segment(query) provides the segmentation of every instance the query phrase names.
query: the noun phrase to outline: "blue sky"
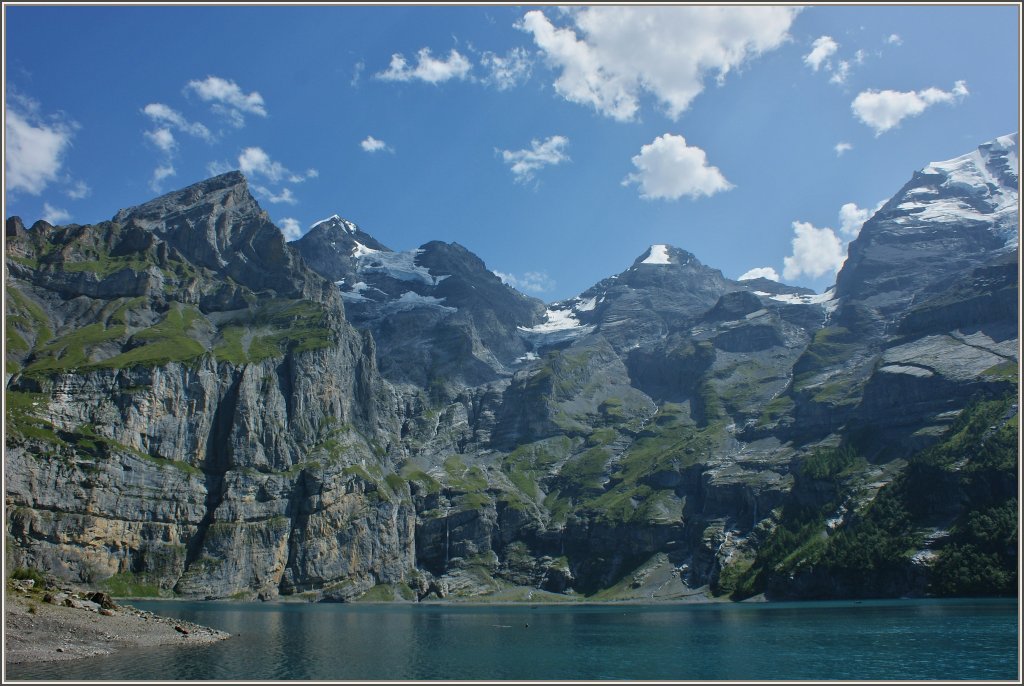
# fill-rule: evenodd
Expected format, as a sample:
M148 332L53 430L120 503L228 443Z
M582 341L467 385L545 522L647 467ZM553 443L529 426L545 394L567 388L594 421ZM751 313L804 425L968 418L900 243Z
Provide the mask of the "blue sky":
M1019 128L1019 6L598 7L512 6L94 6L5 6L5 216L84 224L109 219L119 210L230 169L243 169L260 204L291 239L303 234L315 220L339 213L396 251L437 240L462 243L522 291L548 301L569 297L628 266L653 243L675 244L734 279L755 269L820 292L830 286L862 221L926 163L952 158Z

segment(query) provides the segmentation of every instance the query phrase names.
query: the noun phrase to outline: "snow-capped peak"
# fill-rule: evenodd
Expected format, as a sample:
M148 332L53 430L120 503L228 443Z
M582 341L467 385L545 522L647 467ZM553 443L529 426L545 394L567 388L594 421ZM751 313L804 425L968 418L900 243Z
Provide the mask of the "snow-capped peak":
M668 246L663 244L655 244L650 247L647 257L641 261L642 264L670 264L670 259L668 251Z
M325 223L332 223L340 226L346 231L351 234L355 234L359 228L353 223L344 219L338 215L334 214L327 218L316 221L310 227L311 229Z
M899 224L915 224L922 221L959 222L981 222L989 224L992 231L1006 240L1006 246L1011 247L1017 245L1018 211L1018 134L1014 133L991 140L970 153L949 160L930 163L900 195L894 208L899 214L892 220Z

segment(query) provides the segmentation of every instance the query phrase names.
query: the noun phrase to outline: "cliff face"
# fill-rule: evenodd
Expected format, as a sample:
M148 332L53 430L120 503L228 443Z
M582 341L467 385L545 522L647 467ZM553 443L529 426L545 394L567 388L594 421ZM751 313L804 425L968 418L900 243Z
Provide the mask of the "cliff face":
M380 495L368 473L392 468L386 456L393 402L376 371L372 339L347 324L336 289L305 267L252 199L240 174L228 174L120 213L111 222L92 227L51 227L41 222L26 232L16 218L8 222L7 341L8 356L6 477L9 529L21 545L11 551L15 564L39 564L83 581L130 574L183 594L221 597L250 590L271 596L314 575L323 582L371 586L379 579L401 579L414 565L409 541L374 555L384 529L398 539L413 526L411 509Z
M961 509L935 514L900 484L953 433L982 441L961 425L971 404L1014 395L1017 383L1016 177L1014 136L921 172L865 225L833 290L824 295L763 280L733 282L678 248L654 245L629 268L571 299L546 306L507 287L464 247L435 242L398 254L340 216L320 222L299 242L288 244L251 197L241 174L225 174L128 210L95 227L6 224L6 511L9 565L39 567L72 580L121 584L188 597L272 597L282 594L346 601L376 587L374 598L506 594L514 587L609 597L678 598L696 592L792 595L851 594L852 586L822 584L820 565L851 566L842 548L890 499L912 509L912 525L947 532L929 539L889 532L907 558L874 584L880 594L925 587L948 554L941 541L973 546L967 519L1004 508L1013 488L998 502L963 496ZM955 460L938 461L924 481L949 483ZM1016 405L999 409L993 425L1016 432ZM1009 479L995 457L984 469L994 484Z

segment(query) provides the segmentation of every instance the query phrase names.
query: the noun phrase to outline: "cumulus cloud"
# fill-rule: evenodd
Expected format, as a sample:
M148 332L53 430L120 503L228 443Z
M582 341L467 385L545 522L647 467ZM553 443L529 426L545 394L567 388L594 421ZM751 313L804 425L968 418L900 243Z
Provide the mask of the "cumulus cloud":
M528 292L541 293L549 291L553 289L556 283L553 279L543 272L526 272L520 276L496 271L494 273L505 283L521 291Z
M534 172L544 167L553 165L570 160L565 150L569 142L568 138L560 135L554 135L543 141L532 139L530 148L512 151L508 150L500 150L504 162L510 165L511 170L517 182L525 182L533 178Z
M557 93L571 102L592 106L597 112L620 121L634 120L642 92L654 95L670 118L677 119L703 89L706 75L713 74L721 84L729 72L788 40L788 30L799 9L790 7L751 6L747 7L699 6L655 7L598 6L569 9L561 14L572 22L572 27L556 27L541 9L527 12L515 26L531 35L548 65L560 72L553 85Z
M846 142L838 142L834 147L837 156L841 156L845 152L850 150L854 147L850 143Z
M698 147L688 146L683 136L666 134L656 138L652 143L642 146L640 153L631 159L637 171L628 175L623 181L623 185L638 184L641 197L645 199L664 199L675 200L685 195L695 198L710 195L733 188L718 169L708 164L705 152Z
M254 185L253 189L259 195L267 199L270 203L277 204L282 203L294 205L298 202L291 189L286 187L276 193L267 187L259 185Z
M44 203L42 219L52 225L57 225L65 223L71 219L70 213L66 210L54 207L48 203Z
M419 80L429 83L435 84L454 79L467 79L472 66L468 59L452 48L447 59L441 60L433 57L429 48L421 48L417 54L417 62L415 67L410 67L404 56L399 53L393 54L388 70L376 74L377 78L387 81L407 82L414 80Z
M771 267L757 267L749 270L737 278L740 281L763 278L773 281L779 281L779 276L775 269Z
M358 87L362 74L365 69L365 61L360 60L353 66L353 75L349 85L354 88Z
M161 124L165 126L162 130L170 132L166 127L170 126L179 131L204 140L208 142L213 142L214 136L206 126L198 122L190 122L181 114L163 103L150 103L143 108L143 112L156 124Z
M845 83L850 71L850 63L845 60L840 60L833 70L832 76L829 78L830 83L841 84Z
M851 240L858 236L864 223L879 210L885 203L884 199L878 203L875 207L871 209L858 207L855 203L846 203L840 209L839 214L840 226L839 228L840 234Z
M829 59L838 49L839 45L830 36L824 35L815 40L812 44L812 49L803 59L804 63L812 68L816 72L825 64L827 64Z
M965 81L959 80L949 92L934 87L918 91L903 92L890 90L881 91L869 90L859 93L851 104L851 109L858 120L874 129L876 137L895 127L905 118L919 115L928 108L937 103L954 104L961 100L969 94Z
M902 45L902 38L897 34L893 33L885 40L889 44L898 45Z
M233 81L210 75L206 79L189 81L185 88L186 93L190 91L196 93L201 100L212 103L211 108L217 113L225 117L235 126L239 128L244 125L244 114L251 114L266 118L267 114L262 96L256 91L247 94Z
M277 223L286 241L298 240L303 234L302 228L300 222L294 218L287 217L285 218L279 219Z
M787 279L794 279L804 275L814 278L839 271L846 258L843 243L831 228L817 228L806 222L794 221L792 225L794 232L792 247L793 254L784 258L783 276Z
M168 163L168 164L159 165L154 169L153 176L150 182L150 187L153 191L158 193L161 192L163 180L175 175L176 171L172 164Z
M386 151L390 152L393 150L383 141L377 139L371 135L369 135L359 144L364 151L371 153L382 151Z
M23 108L15 107L11 101L7 103L5 109L6 118L5 127L6 138L5 153L5 185L8 192L22 192L38 196L51 182L56 181L63 164L63 158L73 136L74 124L56 120L44 121L38 114L38 105L25 99Z
M278 182L283 178L290 175L287 169L280 163L271 159L269 155L259 147L246 147L238 157L238 167L242 173L248 176L260 175L272 182Z
M511 50L503 57L491 52L484 52L479 63L489 72L485 80L486 84L495 86L497 90L502 91L507 90L529 79L532 69L532 61L529 54L524 48L516 47Z
M68 197L75 200L82 199L89 196L91 193L91 188L83 181L79 180L73 182L71 186L65 192Z
M167 128L161 128L145 132L144 135L158 148L166 154L171 155L175 150L177 144L172 132Z
M149 103L141 110L157 128L144 132L144 136L164 154L164 160L155 169L149 185L154 192L160 192L162 181L175 174L173 160L179 145L173 131L177 131L213 144L216 136L202 123L189 121L185 116L164 103Z

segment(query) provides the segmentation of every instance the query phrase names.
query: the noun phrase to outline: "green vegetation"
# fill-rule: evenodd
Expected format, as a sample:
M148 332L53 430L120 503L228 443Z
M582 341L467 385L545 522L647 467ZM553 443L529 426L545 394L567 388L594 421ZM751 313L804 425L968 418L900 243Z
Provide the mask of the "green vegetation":
M10 576L11 579L16 580L32 580L34 583L34 588L42 588L45 584L45 579L43 573L34 568L19 567L19 568L14 569Z
M983 375L999 380L1011 381L1016 382L1019 377L1018 367L1017 363L1011 361L1007 361L993 366L984 371Z
M432 494L441 492L441 483L422 470L409 465L407 465L401 470L401 475L410 482L415 483L428 493Z
M535 500L539 497L538 482L549 474L555 465L567 457L572 447L572 440L565 436L553 438L519 446L502 461L501 469L521 492L531 500Z
M763 427L776 421L793 410L795 406L794 400L789 395L780 395L769 402L764 408L757 422L758 427Z
M817 331L811 343L795 364L793 370L794 375L793 382L794 389L801 390L818 374L825 369L838 366L847 361L858 348L858 335L844 327L826 327ZM829 388L817 392L830 399L841 389Z
M52 423L38 416L44 411L48 402L48 398L45 394L21 392L5 390L4 395L5 407L6 429L9 434L19 435L25 438L44 442L57 446L63 446L67 444L58 436Z
M134 334L129 340L129 345L140 344L139 346L104 361L101 365L117 368L122 368L138 364L147 365L162 365L174 361L190 361L202 356L205 350L190 332L193 326L203 316L195 307L173 303L164 318L157 324Z
M126 269L136 272L144 272L155 263L144 255L140 256L136 255L115 256L107 254L97 255L96 259L76 261L65 261L61 266L62 270L69 273L84 272L91 272L101 279Z
M123 572L110 577L100 582L100 586L108 592L112 597L131 598L161 597L163 595L158 585L147 582L144 576L128 572Z
M358 602L386 602L395 600L397 588L391 584L377 584L355 599ZM411 589L406 585L402 584L407 589L411 594Z
M739 569L719 585L738 599L788 584L786 580L814 567L817 574L848 594L871 594L885 588L902 589L911 557L922 547L926 533L948 528L949 535L931 548L938 557L930 571L928 591L940 595L1012 595L1016 593L1018 524L1017 520L1018 418L1013 396L1002 399L978 401L965 410L940 442L908 458L907 467L843 525L829 535L824 521L851 493L850 488L867 464L848 447L818 451L800 461L793 493L776 517L777 522L758 550L757 557L746 571Z
M17 330L33 334L37 344L44 343L53 336L48 318L41 307L23 294L11 284L4 289L8 300L6 313L5 330L7 341L11 340L12 334L24 340ZM25 341L26 351L28 345Z
M478 466L467 466L460 457L453 455L446 459L443 466L448 477L447 482L448 488L466 493L481 492L487 489L488 483L483 470Z
M832 479L845 471L858 462L858 457L855 451L846 445L835 449L817 450L801 460L799 466L799 473L807 479L816 480Z

